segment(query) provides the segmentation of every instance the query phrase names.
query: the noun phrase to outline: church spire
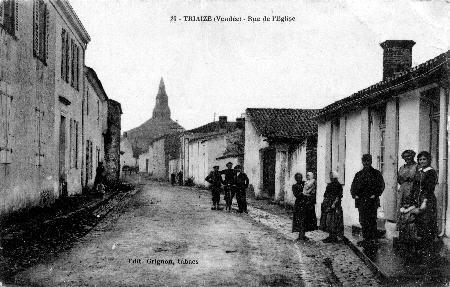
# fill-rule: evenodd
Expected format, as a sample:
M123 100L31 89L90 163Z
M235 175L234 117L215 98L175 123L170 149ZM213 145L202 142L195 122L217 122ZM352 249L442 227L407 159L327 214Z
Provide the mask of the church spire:
M158 93L156 97L156 103L153 112L153 119L170 119L171 113L170 114L170 109L168 105L168 97L166 93L163 78L161 77Z

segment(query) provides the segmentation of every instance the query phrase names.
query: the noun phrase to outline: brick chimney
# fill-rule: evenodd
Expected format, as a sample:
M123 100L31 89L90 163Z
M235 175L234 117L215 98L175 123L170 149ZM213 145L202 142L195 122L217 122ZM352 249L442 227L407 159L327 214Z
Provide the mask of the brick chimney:
M219 129L226 129L227 120L227 116L219 116Z
M387 40L379 45L383 48L383 80L385 80L407 70L412 67L412 48L415 44L415 42L411 40Z

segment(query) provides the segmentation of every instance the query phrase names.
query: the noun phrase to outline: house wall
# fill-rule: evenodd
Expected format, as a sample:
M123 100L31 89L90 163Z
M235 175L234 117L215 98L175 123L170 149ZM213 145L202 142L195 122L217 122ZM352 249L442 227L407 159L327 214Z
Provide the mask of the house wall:
M110 99L108 99L107 104L107 125L108 127L105 138L105 167L106 179L108 184L112 185L116 184L119 180L121 167L120 166L120 152L121 130L121 108L120 103Z
M386 140L385 163L383 176L386 183L386 188L381 198L381 216L385 219L396 221L396 206L397 194L396 173L400 165L404 164L400 154L407 149L411 149L417 152L425 149L430 150L430 129L429 108L420 98L420 92L435 86L432 85L401 94L386 103ZM362 154L367 152L370 143L370 151L373 157L373 167L379 168L380 135L378 125L378 118L374 116L370 132L370 140L368 140L368 117L367 109L343 115L339 118L346 117L345 146L345 181L343 185L344 193L342 203L344 211L344 225L359 224L359 215L350 194L350 187L355 174L362 168L360 159ZM328 174L331 170L329 161L330 139L330 121L318 123L318 141L317 162L318 166L317 179L317 189L318 193L316 210L318 215L320 214L320 204L323 200L323 196L328 180ZM441 174L439 182L435 192L436 196L441 198L438 209L438 217L439 223L448 232L449 224L445 222L445 204L448 204L448 198L444 195L448 194L447 175ZM446 156L448 142L440 138L440 161L434 164L444 169L444 173L448 174L448 161L441 156ZM448 129L448 117L442 107L448 106L447 96L442 96L446 92L441 92L441 126L447 126L446 131L441 130L440 137L445 136ZM398 125L398 136L396 131Z
M245 136L244 169L249 179L250 184L248 189L254 192L256 196L260 196L262 191L262 157L261 150L269 146L265 140L264 142L264 137L259 134L255 128L249 117L247 115L245 122Z
M165 139L161 137L161 139L156 141L152 143L152 158L151 162L152 170L152 177L158 179L166 179L166 156L164 152Z
M96 170L98 162L104 162L104 139L103 135L106 131L107 121L107 102L103 100L95 91L91 83L90 83L85 76L85 96L83 112L84 121L83 119L84 129L84 143L82 149L83 165L82 163L83 175L83 186L92 187L96 176ZM88 141L92 142L93 149L92 156L93 156L92 163L92 175L88 175L90 167L87 166L87 151L86 149ZM89 110L87 110L87 105L89 105Z
M136 158L133 157L133 152L131 144L126 136L121 139L120 145L120 149L121 153L120 158L121 166L121 170L124 166L135 167L136 165Z
M33 56L33 1L17 1L18 20L14 38L0 26L0 91L4 116L4 123L8 123L9 129L3 128L0 132L0 144L2 148L0 166L0 182L2 182L0 190L0 214L33 205L50 203L61 194L59 182L59 124L61 115L66 116L65 141L70 143L70 118L79 122L78 144L78 153L71 156L77 159L77 164L70 164L71 151L67 145L64 155L65 167L61 173L67 184L68 194L81 192L81 108L83 85L84 51L85 45L59 6L52 1L46 2L48 11L48 56L45 64ZM61 30L64 26L80 48L79 71L79 91L61 80L60 66L61 48ZM59 100L60 95L70 101L69 105L62 104ZM7 99L12 99L11 103L6 105ZM10 115L6 116L6 106Z
M292 187L296 182L294 177L296 173L301 173L306 181L306 172L307 174L306 165L306 141L305 143L296 145L290 148L288 153L286 170L285 177L284 182L285 180L284 195L284 202L289 205L295 205L295 198L292 191ZM275 192L277 192L277 187Z

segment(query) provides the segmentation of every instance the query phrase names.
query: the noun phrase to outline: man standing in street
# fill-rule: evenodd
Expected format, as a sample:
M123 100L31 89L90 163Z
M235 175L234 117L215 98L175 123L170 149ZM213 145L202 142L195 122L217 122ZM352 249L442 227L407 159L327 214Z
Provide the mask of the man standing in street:
M220 173L219 170L219 166L214 166L212 171L210 173L205 179L207 182L211 184L210 189L211 187L212 195L212 199L213 205L212 210L221 210L220 205L220 194L222 182L222 178Z
M232 168L233 164L229 161L226 165L227 169L220 172L220 173L225 175L224 182L224 188L226 205L226 209L230 212L231 212L231 208L232 202L235 192L235 178L236 172Z
M384 191L385 185L381 172L372 167L372 156L369 154L363 154L362 159L363 169L355 174L351 187L351 194L355 201L355 207L358 208L360 222L362 229L363 240L357 243L359 246L367 244L375 244L377 241L377 208L380 206L379 197L382 193Z
M241 165L237 165L233 168L236 172L235 184L236 186L236 197L238 205L239 210L239 214L243 212L248 213L247 209L246 196L246 190L249 184L249 180L246 174L242 172Z

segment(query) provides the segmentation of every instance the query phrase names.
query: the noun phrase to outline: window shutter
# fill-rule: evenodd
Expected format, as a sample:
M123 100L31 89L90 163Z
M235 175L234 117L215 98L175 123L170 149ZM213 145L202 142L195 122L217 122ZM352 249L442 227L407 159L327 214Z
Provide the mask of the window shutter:
M61 35L61 78L64 79L65 79L65 36L66 32L63 28L62 30Z
M6 134L7 132L6 145L7 149L6 150L6 162L4 163L11 163L12 152L11 143L12 137L11 124L11 105L12 97L8 96L6 98L7 105L6 106L6 119L7 117L6 124Z
M38 0L39 6L38 16L39 15L38 21L39 20L38 34L39 40L38 57L41 61L42 60L44 59L45 41L45 21L45 15L46 13L45 8L45 4L42 0Z
M17 38L18 34L18 26L19 28L18 21L18 16L19 10L18 3L19 1L17 0L15 1L14 2L15 7L14 5L15 13L14 12L15 17L14 15L15 31L15 35Z
M45 47L44 56L45 62L47 62L48 58L48 52L49 42L48 44L49 36L49 11L46 4L45 5L45 19L44 23L45 23L45 44L44 49Z
M69 53L70 49L69 44L69 37L68 33L66 33L66 37L65 39L66 43L65 48L65 67L66 65L65 72L65 80L68 84L69 82L69 58L70 60Z
M33 6L33 54L36 58L39 54L39 4L38 0L35 0Z
M4 1L0 0L0 25L1 25L5 24L3 23L4 15Z

